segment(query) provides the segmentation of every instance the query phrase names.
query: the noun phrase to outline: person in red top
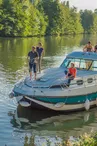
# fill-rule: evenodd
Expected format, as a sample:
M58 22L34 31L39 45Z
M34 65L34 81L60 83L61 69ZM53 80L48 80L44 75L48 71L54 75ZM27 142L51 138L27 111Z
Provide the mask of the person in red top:
M69 86L71 81L72 80L76 77L77 69L75 67L74 63L71 63L71 66L68 70L68 72L66 71L65 70L66 78L68 78L67 86Z

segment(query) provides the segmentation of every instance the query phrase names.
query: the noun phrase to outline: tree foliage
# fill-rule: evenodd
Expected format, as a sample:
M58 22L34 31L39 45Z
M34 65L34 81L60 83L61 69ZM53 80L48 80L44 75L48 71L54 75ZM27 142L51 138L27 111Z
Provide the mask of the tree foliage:
M48 21L47 34L59 34L57 35L64 34L73 34L82 33L83 31L82 24L81 26L80 16L78 12L77 14L77 9L75 12L75 8L69 8L69 1L65 2L65 1L61 3L60 2L59 0L41 0L38 4L38 9L39 9L41 13L42 10L47 17L48 17ZM75 29L78 28L77 30Z
M91 33L90 30L93 25L93 12L90 10L86 10L82 11L81 9L80 13L81 17L81 22L84 29L84 33Z
M31 36L40 35L38 34L44 35L46 30L47 22L45 20L45 16L41 15L41 14L34 6L29 0L2 0L2 3L0 5L0 35L3 36Z
M89 10L86 10L78 12L76 7L70 8L69 1L62 1L62 2L59 0L0 0L0 36L34 36L51 35L55 35L72 34L89 33L97 33L97 9L93 12Z

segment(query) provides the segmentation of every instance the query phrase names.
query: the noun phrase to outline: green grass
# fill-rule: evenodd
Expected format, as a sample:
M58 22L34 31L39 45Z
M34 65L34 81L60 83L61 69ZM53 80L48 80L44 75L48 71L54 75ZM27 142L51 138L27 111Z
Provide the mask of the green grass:
M54 146L97 146L97 134L92 136L88 134L85 133L85 134L77 138L75 139L77 140L72 141L68 140L70 139L64 140L60 143L56 143L56 145ZM36 146L34 143L34 137L31 136L30 139L26 136L24 142L24 146ZM41 144L41 146L51 146L51 142L48 140L46 140L46 144Z

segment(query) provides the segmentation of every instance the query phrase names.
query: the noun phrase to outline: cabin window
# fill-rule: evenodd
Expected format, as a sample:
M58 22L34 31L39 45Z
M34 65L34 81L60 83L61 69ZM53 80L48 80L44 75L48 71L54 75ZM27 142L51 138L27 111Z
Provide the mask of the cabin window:
M49 88L63 88L68 87L64 84L59 84L61 85L53 85Z
M92 60L85 60L86 59L66 58L63 62L61 66L69 68L71 67L71 63L74 63L75 64L75 66L78 69L84 70L85 69L85 70L92 70L92 63L94 62ZM94 68L97 69L97 65L95 66L95 64L97 64L97 60L96 63L94 63L94 65L95 67ZM94 61L95 62L95 61Z
M92 69L93 71L97 71L97 61L93 61Z
M86 69L86 65L85 60L81 59L80 64L80 68L82 69Z
M83 80L78 80L77 83L77 85L83 85Z
M61 85L54 85L49 88L61 88Z
M74 62L76 68L80 68L80 59L75 59Z
M88 78L87 81L88 83L92 83L93 82L93 78Z
M63 61L62 66L65 67L70 67L71 62L74 62L74 59L70 58L67 58Z

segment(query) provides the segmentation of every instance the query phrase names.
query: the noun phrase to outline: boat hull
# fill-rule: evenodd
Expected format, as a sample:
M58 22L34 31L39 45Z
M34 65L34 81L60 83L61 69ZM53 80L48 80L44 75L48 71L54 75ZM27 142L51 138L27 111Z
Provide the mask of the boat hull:
M39 109L47 109L57 111L67 111L65 112L71 111L86 110L87 110L87 106L88 106L88 109L92 108L90 107L95 107L97 105L97 101L96 97L97 97L96 93L93 93L93 94L81 96L70 97L66 98L68 97L61 97L57 98L59 97L55 98L57 97L52 98L52 101L50 97L49 98L45 97L38 98L37 96L37 98L33 97L23 96L23 98L19 100L18 97L16 97L17 101L20 105L24 106L26 106L21 104L23 101L29 103L29 105L28 106ZM88 105L87 105L86 100L87 102L87 98L89 102Z

